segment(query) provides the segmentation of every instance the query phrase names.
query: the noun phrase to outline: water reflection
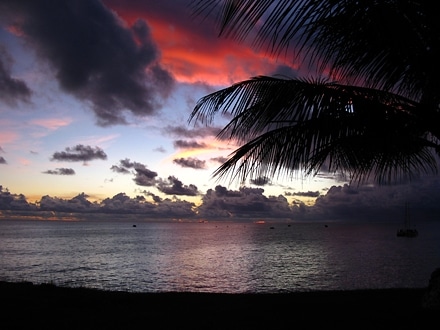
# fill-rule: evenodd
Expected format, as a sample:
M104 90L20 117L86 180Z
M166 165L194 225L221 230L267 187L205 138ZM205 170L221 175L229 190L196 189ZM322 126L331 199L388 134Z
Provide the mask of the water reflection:
M51 282L61 285L91 287L112 290L147 291L262 292L398 287L421 287L426 285L431 272L440 264L440 245L438 224L420 230L421 234L417 239L403 239L395 237L395 228L388 225L364 225L333 224L327 228L321 224L276 224L274 229L269 229L270 225L219 223L140 223L134 228L131 224L109 222L96 223L28 222L16 223L0 221L0 280L25 280L38 283Z
M167 287L171 287L175 291L211 291L216 288L223 292L244 292L250 290L249 283L249 264L252 259L248 246L249 242L249 233L243 225L227 224L219 224L219 225L203 223L204 224L182 224L179 230L171 230L167 235L163 235L160 245L169 247L158 262L168 271L165 275L168 279Z

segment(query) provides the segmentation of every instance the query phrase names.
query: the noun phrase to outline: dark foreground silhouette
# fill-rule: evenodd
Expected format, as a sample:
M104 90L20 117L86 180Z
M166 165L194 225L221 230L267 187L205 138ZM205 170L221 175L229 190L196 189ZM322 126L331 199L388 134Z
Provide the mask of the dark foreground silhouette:
M112 292L81 288L63 288L48 284L16 283L0 282L1 315L0 328L5 329L37 328L44 329L225 329L307 329L319 327L331 329L430 329L437 321L438 312L422 308L422 299L426 289L392 289L370 290L305 292L274 294L223 294L201 293L142 293Z

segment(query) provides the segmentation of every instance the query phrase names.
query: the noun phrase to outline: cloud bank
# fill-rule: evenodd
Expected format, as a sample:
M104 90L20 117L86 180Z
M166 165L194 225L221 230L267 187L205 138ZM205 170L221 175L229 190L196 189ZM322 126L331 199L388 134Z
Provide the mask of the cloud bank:
M378 187L368 187L334 186L324 195L319 196L314 205L308 206L298 200L288 201L285 196L265 196L262 188L243 187L238 190L232 190L220 185L208 190L202 197L202 203L198 205L178 198L179 195L201 194L194 185L185 185L176 178L171 176L165 180L158 179L159 190L174 195L170 198L163 198L144 190L133 199L122 192L99 202L90 202L87 194L81 193L71 199L63 199L44 195L39 202L29 203L24 195L11 193L0 185L0 219L9 217L12 212L30 212L35 215L45 212L65 212L85 214L103 214L138 215L140 219L171 219L233 221L248 221L253 222L257 220L278 221L309 221L330 222L334 221L403 223L404 203L410 202L413 217L425 221L438 221L440 214L440 205L437 192L440 188L440 181L435 179L422 182L417 185L409 185Z
M49 64L62 90L89 104L95 113L98 125L105 126L127 123L126 113L136 116L148 116L156 114L161 108L163 101L170 93L174 85L174 78L160 63L160 52L151 35L150 28L145 20L140 19L135 21L132 26L128 26L117 15L98 0L60 0L56 1L46 0L1 0L0 5L0 19L25 39L27 44L43 62ZM0 98L8 102L19 99L26 100L31 93L29 87L22 81L13 79L9 74L4 57L0 50Z
M5 48L0 45L0 100L10 105L15 105L19 101L25 102L29 102L31 94L31 91L28 87L24 81L12 77L10 67L13 61L5 49Z

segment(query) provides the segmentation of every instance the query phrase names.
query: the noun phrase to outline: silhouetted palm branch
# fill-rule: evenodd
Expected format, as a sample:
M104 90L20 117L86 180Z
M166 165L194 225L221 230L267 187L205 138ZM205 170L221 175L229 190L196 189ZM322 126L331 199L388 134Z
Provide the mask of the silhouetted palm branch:
M297 0L223 0L194 1L197 15L216 9L220 19L220 34L243 41L249 36L254 37L254 47L265 48L274 56L293 48L296 59L301 58L329 77L337 78L338 83L329 83L322 80L257 77L237 84L206 96L198 102L190 118L209 124L217 113L229 113L234 117L219 135L243 144L213 175L221 177L232 173L232 178L243 180L248 176L256 177L280 174L292 175L297 170L314 175L322 168L345 173L360 181L373 175L378 182L387 182L416 175L421 172L436 172L439 151L440 69L437 58L440 54L440 24L431 1L391 0L387 1Z
M438 51L434 47L440 43L440 24L434 2L426 0L395 0L381 1L361 0L357 1L335 0L223 0L194 0L195 13L199 14L210 10L218 13L221 35L242 41L250 35L255 47L267 49L271 55L279 55L290 50L296 54L296 59L302 58L310 64L317 65L322 71L330 69L330 74L339 81L350 80L352 84L361 83L380 89L397 91L413 99L422 98L422 91L434 83L439 87L440 66L435 64Z
M217 113L231 113L234 119L220 132L219 137L231 139L244 144L232 154L230 159L219 168L213 175L222 177L234 171L233 179L244 180L248 175L255 178L262 176L274 176L278 171L291 176L298 170L314 175L324 166L330 171L340 171L361 180L373 172L377 181L387 181L422 171L427 172L435 171L435 155L432 151L436 146L422 128L420 123L417 104L403 97L391 93L365 88L313 81L282 79L270 77L257 77L250 80L241 82L206 96L200 100L193 111L190 120L197 119L209 123Z

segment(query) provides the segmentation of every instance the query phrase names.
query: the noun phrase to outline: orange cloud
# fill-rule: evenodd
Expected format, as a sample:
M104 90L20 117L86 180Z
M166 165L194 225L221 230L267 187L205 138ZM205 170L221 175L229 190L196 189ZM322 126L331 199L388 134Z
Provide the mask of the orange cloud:
M200 82L204 82L213 85L228 85L235 82L247 79L253 76L274 71L276 67L276 63L270 59L257 54L244 45L236 43L230 40L217 38L210 40L205 40L196 35L187 35L188 31L178 31L175 29L170 29L165 22L159 21L153 21L154 27L153 35L160 47L162 52L162 62L174 75L178 81L191 83Z
M169 70L179 82L193 83L202 82L215 86L226 85L258 75L272 73L279 64L273 59L254 52L247 45L238 43L231 40L217 37L214 32L208 37L203 24L194 24L188 13L174 13L176 20L170 20L171 14L166 17L157 12L140 7L119 7L116 2L106 1L113 4L118 15L130 26L139 18L145 19L150 27L153 39L157 44L161 52L161 64ZM188 15L188 20L182 20L182 15Z

